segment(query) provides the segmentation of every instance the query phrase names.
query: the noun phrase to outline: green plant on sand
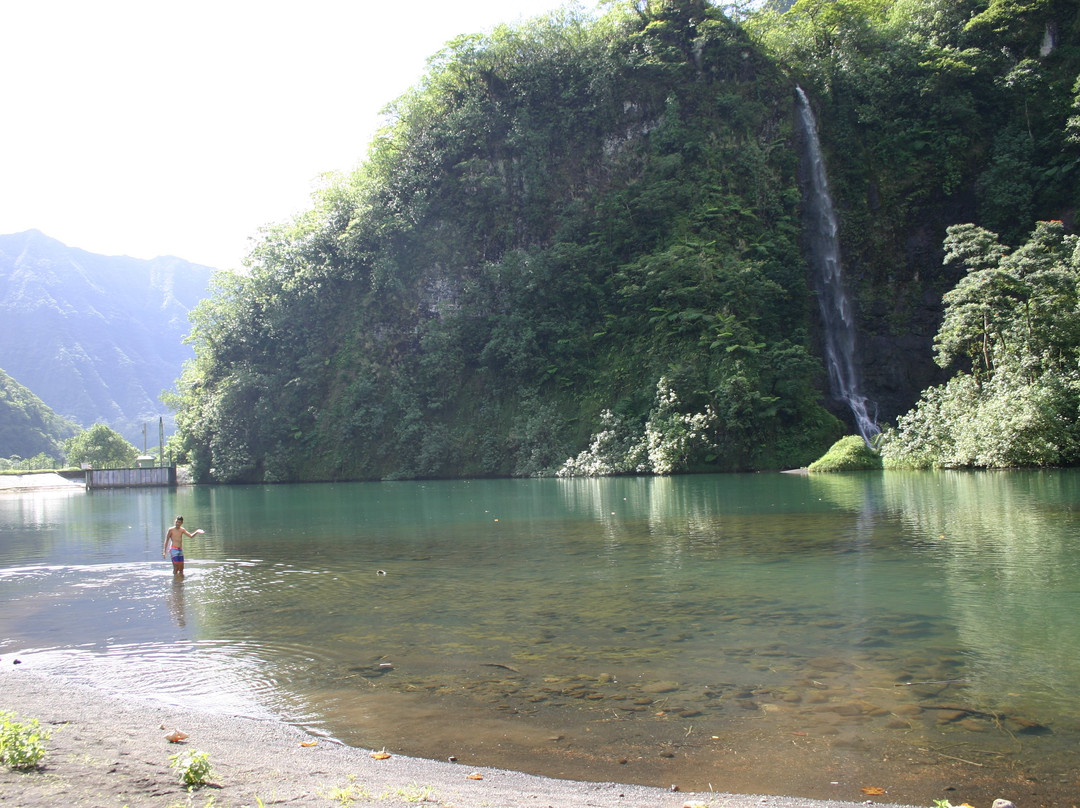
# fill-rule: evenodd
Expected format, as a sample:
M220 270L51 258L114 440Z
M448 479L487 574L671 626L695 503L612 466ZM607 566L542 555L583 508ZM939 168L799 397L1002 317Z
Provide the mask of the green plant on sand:
M169 758L170 766L175 772L181 783L190 788L206 784L213 774L208 754L202 751L186 750Z
M431 786L422 786L414 783L408 785L400 786L384 791L379 798L381 800L398 800L406 802L420 802L435 801L437 793L435 788Z
M373 797L364 787L356 782L356 775L349 774L348 777L349 783L342 787L336 787L325 793L320 793L319 796L340 804L345 808L352 805L355 801L361 799L368 800Z
M0 763L15 769L29 769L37 766L46 754L44 742L50 738L49 732L41 730L37 719L31 719L25 722L16 721L14 712L0 711Z

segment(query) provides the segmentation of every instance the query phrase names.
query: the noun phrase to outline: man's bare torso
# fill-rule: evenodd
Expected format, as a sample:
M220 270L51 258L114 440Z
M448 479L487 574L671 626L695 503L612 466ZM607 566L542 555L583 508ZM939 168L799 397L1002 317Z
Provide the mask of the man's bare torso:
M171 541L172 546L178 549L182 549L182 544L184 536L184 530L179 527L172 527L167 532L166 536L169 541Z

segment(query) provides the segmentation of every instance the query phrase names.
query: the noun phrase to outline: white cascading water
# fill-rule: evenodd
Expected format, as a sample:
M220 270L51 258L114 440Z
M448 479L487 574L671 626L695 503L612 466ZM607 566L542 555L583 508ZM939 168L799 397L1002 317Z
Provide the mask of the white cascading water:
M859 391L859 379L855 364L855 326L850 304L843 287L837 222L831 198L815 119L807 97L801 87L797 87L799 119L803 130L804 155L807 189L805 196L808 243L825 332L825 350L831 390L834 396L848 405L854 416L857 428L867 444L880 430L868 411L868 401Z

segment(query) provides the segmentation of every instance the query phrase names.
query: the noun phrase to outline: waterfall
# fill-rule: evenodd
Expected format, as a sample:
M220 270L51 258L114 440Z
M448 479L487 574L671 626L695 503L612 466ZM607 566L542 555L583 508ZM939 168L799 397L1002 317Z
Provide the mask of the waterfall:
M868 412L869 401L859 392L859 379L855 363L855 325L849 300L843 287L837 222L831 198L815 119L807 97L801 87L797 87L798 108L804 143L804 165L806 188L804 195L809 250L824 327L826 360L832 395L849 406L860 434L867 443L880 431Z

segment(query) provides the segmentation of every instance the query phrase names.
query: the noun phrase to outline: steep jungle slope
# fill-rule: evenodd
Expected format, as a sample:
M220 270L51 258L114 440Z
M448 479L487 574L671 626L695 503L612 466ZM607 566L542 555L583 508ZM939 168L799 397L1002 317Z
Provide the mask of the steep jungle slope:
M0 458L18 457L26 460L42 453L58 461L63 457L62 442L79 431L77 425L58 416L27 388L17 382L8 374L0 369Z
M841 432L840 423L820 405L823 370L810 348L811 298L799 245L799 193L793 135L793 86L735 24L702 0L621 5L599 22L563 14L456 40L434 58L424 82L392 106L391 119L359 171L328 186L309 214L269 235L253 254L251 276L219 276L217 294L193 316L197 358L181 378L178 423L196 478L235 481L535 474L556 469L588 445L594 431L626 445L616 470L747 469L805 464Z
M309 214L268 234L253 254L251 276L219 278L219 292L194 318L197 357L181 379L180 439L198 478L234 481L569 473L578 474L776 468L811 461L842 431L823 376L819 319L803 259L794 90L801 85L814 103L840 223L841 249L858 329L864 391L891 421L948 374L932 362L943 297L963 270L943 263L946 227L972 221L1017 244L1039 219L1059 219L1071 230L1080 187L1080 30L1076 0L803 0L752 14L741 28L704 0L637 0L616 5L598 22L566 13L450 43L418 87L392 105L390 121L359 171L328 184Z

